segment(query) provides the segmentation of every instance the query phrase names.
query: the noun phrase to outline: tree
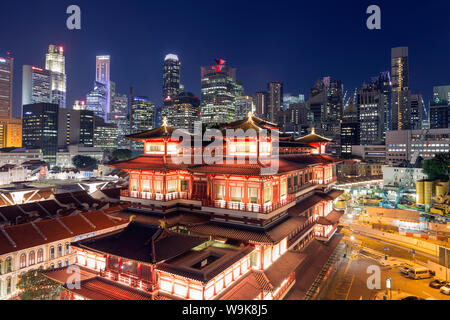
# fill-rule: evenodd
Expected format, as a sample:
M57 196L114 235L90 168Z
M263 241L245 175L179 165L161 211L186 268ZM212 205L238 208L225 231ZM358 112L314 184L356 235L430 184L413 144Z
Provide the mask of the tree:
M21 300L56 300L60 297L63 287L58 283L49 279L42 274L43 268L28 271L21 276L17 285L21 292Z
M450 154L446 153L442 153L440 154L436 154L433 159L425 160L422 167L423 170L430 180L435 180L449 181Z
M125 149L117 149L112 153L112 157L115 159L122 160L127 160L131 159L132 155L132 154L131 150Z
M73 165L78 169L83 169L91 167L97 166L98 162L97 160L91 157L87 156L77 155L72 160Z

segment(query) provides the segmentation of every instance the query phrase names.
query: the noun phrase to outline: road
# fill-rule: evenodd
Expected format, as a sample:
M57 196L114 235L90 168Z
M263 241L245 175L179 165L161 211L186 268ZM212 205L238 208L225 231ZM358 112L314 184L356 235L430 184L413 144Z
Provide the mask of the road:
M333 271L321 291L318 297L319 300L369 300L374 299L377 293L386 291L386 279L390 277L392 289L394 296L400 291L401 294L408 294L417 296L424 299L445 300L450 300L450 297L440 293L438 289L433 289L429 287L429 282L433 279L415 280L405 278L396 267L385 267L380 264L379 259L387 252L389 256L408 260L412 259L412 255L408 248L402 248L396 245L388 244L360 235L355 235L352 241L348 235L343 241L352 245L358 243L356 250L348 250L347 258L341 257L337 262ZM376 289L372 290L368 288L367 281L370 275L366 272L369 266L378 266L381 270L381 290ZM428 259L425 255L416 254L416 261L422 261ZM383 249L388 247L387 251ZM354 255L349 251L353 251Z

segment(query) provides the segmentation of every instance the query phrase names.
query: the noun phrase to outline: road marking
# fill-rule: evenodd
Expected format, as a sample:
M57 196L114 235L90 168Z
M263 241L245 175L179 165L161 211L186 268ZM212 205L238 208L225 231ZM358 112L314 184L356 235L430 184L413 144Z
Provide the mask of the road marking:
M347 293L345 301L346 300L348 300L348 297L349 295L354 281L355 275L353 275L350 285L350 286Z

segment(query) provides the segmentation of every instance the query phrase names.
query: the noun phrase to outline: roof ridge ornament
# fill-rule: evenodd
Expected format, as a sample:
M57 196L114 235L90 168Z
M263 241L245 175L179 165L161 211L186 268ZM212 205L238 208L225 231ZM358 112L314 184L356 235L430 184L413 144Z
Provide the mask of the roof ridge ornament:
M312 133L314 136L315 132L315 127L313 127L311 131L311 135Z

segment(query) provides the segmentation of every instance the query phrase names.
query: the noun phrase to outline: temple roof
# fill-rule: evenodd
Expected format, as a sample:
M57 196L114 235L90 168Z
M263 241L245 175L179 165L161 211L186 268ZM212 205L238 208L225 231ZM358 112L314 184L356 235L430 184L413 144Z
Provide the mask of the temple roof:
M255 249L249 245L248 247L234 249L228 248L209 247L201 251L190 251L180 256L162 263L157 266L158 270L170 273L189 279L195 280L203 283L207 283L231 266L251 253ZM192 267L194 264L202 261L212 255L219 258L207 266L200 270Z
M112 234L97 237L75 243L71 245L79 248L108 254L127 259L152 264L158 263L165 260L173 258L194 248L208 240L204 238L184 235L178 233L166 231L154 225L135 222L131 222L126 228L118 232L110 233Z
M305 136L299 138L294 141L298 142L307 143L307 144L312 143L327 143L332 142L332 140L319 135L315 133L315 132L314 128L311 133Z
M148 139L169 138L171 137L173 133L177 130L184 130L180 129L174 128L168 125L167 123L167 119L163 119L163 124L159 127L151 130L133 134L124 137L131 140L144 141ZM187 132L186 132L186 134L191 134Z
M272 244L280 241L289 236L290 234L304 225L306 219L303 217L289 217L275 226L268 228L268 229L245 227L216 222L209 222L189 227L190 231L199 234L210 235L237 240L239 241L248 242L256 244Z
M225 129L241 129L245 131L251 129L258 131L265 129L268 130L279 130L280 126L274 123L272 123L255 116L252 112L249 112L248 117L244 119L228 123L219 124L218 127Z
M174 162L174 157L168 156L165 163L163 156L150 156L146 155L140 156L134 159L118 162L110 165L111 167L130 170L151 170L155 171L178 170L184 170L195 173L230 174L249 176L258 176L262 175L262 169L267 168L275 168L277 172L267 171L265 175L282 174L303 169L310 166L316 165L338 163L340 160L327 155L312 155L308 154L302 155L287 155L283 154L278 157L274 157L270 160L268 159L258 163L255 158L253 159L246 158L244 162L239 162L235 159L229 162L223 159L223 163L204 164L194 164L194 159L191 158L192 165Z

